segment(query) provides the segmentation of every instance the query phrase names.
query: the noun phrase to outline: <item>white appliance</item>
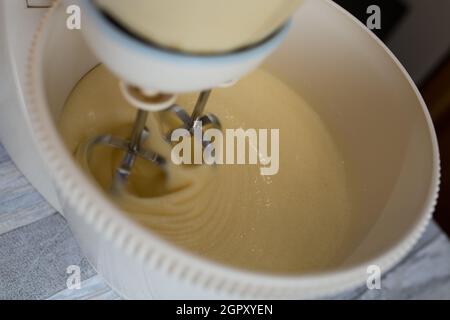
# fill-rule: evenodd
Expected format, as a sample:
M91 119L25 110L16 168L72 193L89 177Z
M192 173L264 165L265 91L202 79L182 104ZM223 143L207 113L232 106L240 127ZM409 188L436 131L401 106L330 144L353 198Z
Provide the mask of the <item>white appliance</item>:
M353 166L354 174L349 181L360 186L358 209L360 214L375 222L368 233L362 235L357 249L343 264L328 272L294 276L281 276L255 273L234 269L196 257L171 245L133 222L109 202L82 174L64 147L55 126L65 99L78 80L99 61L88 48L79 32L64 28L66 15L64 6L60 5L49 11L27 7L25 0L1 0L0 5L0 66L0 138L14 161L32 183L67 219L84 252L96 270L125 298L206 298L309 298L333 294L364 283L367 279L367 268L375 264L385 271L397 263L412 247L424 231L436 203L439 181L439 155L433 127L425 105L410 77L384 45L344 10L326 0L307 1L293 19L291 30L286 40L265 66L299 92L317 111L330 128L347 162Z
M1 16L0 23L0 101L0 140L17 166L36 189L40 191L44 196L57 210L61 209L57 199L54 187L48 177L43 161L39 155L35 145L32 141L32 134L29 122L30 121L25 100L26 80L26 63L33 35L42 17L52 1L34 0L2 0L0 4L0 12Z

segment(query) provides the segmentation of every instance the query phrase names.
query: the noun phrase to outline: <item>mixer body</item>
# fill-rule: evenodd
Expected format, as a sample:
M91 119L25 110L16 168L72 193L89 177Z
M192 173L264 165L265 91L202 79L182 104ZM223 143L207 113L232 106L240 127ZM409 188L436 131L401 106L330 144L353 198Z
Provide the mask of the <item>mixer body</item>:
M26 1L18 1L0 0L0 141L16 165L31 183L57 210L61 209L57 196L46 167L37 150L29 123L30 119L27 105L25 101L26 81L26 63L33 35L47 8L31 8L26 6Z

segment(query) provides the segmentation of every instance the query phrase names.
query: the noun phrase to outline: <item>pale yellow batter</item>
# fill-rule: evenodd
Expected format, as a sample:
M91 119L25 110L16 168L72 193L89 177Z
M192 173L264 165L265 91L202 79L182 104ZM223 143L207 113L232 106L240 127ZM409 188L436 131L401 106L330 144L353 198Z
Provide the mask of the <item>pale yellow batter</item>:
M322 270L339 264L351 251L351 206L349 192L347 188L344 163L329 133L319 117L302 98L279 80L263 70L257 70L232 88L215 90L207 108L219 117L224 128L280 128L280 170L276 176L261 176L258 165L185 166L181 167L169 166L169 176L156 166L139 161L134 172L129 194L112 199L135 220L177 245L218 262L255 271L295 274ZM71 93L60 120L60 130L68 147L84 168L108 194L114 170L122 154L109 148L98 147L92 155L92 160L88 165L81 151L84 142L96 135L111 133L127 138L136 112L121 96L117 79L100 65L85 76ZM154 123L149 122L153 142L146 144L165 154L170 148L155 142L160 137ZM197 95L183 95L177 103L192 111Z

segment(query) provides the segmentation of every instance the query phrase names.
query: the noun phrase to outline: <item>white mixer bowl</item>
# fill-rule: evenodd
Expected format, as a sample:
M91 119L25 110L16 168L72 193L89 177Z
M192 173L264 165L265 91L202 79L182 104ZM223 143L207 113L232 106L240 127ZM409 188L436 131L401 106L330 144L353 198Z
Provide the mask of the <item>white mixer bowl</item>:
M281 276L248 272L210 262L179 249L138 225L112 205L79 169L66 149L55 127L69 93L80 78L99 62L84 43L80 32L67 30L64 26L66 17L63 7L53 8L46 17L36 35L30 58L30 87L28 101L35 140L53 178L65 216L89 261L114 289L127 298L309 298L333 294L366 283L368 265L378 265L384 273L395 264L411 249L423 232L430 218L436 202L439 182L439 157L435 133L425 105L412 81L396 59L378 40L350 15L328 0L306 1L293 20L292 28L284 44L267 62L266 67L294 88L315 108L330 129L344 156L347 166L351 168L347 182L356 190L354 206L358 213L359 233L354 235L355 250L344 263L326 272L293 276Z

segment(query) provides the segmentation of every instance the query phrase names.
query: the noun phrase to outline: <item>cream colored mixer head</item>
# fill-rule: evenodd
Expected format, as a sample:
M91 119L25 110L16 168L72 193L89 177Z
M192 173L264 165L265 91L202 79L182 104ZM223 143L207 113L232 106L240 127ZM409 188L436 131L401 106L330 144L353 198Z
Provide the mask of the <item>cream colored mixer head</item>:
M303 0L126 0L96 0L96 4L127 29L144 39L163 47L179 51L198 54L214 54L228 52L241 49L260 42L282 26L291 16L294 11Z

